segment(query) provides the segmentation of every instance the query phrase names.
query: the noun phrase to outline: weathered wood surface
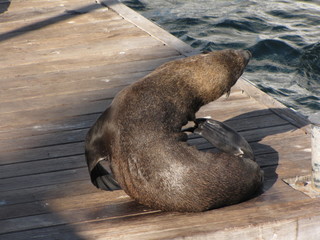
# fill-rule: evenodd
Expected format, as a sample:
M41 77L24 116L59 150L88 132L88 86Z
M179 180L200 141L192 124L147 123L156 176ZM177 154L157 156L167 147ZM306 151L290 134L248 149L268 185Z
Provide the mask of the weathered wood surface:
M197 52L188 46L126 7L114 1L74 0L12 0L4 0L0 5L0 70L0 239L84 239L233 239L319 239L320 233L319 221L320 203L319 199L311 199L283 183L281 179L310 173L310 136L306 134L306 122L244 81L240 81L233 90L229 98L224 97L202 108L197 116L211 116L215 119L225 122L244 136L252 146L258 162L265 171L265 184L263 193L247 202L224 208L196 214L165 213L150 209L133 202L123 191L105 192L97 190L91 185L85 163L83 141L88 129L121 89L142 77L164 62L193 54ZM204 151L213 151L214 147L202 138L190 134L189 143Z

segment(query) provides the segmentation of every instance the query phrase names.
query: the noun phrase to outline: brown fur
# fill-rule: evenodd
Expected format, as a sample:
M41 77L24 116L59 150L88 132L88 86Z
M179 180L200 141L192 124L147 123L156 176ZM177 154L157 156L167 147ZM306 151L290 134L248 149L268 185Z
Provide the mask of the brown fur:
M254 193L261 184L260 168L254 161L224 153L208 153L199 151L182 140L186 137L180 130L187 122L195 120L195 114L201 106L214 100L230 90L242 73L249 59L249 54L245 51L225 50L190 57L166 63L142 79L121 91L115 98L111 105L92 128L89 133L86 140L86 153L90 172L94 168L101 157L109 162L114 177L124 191L138 202L156 209L171 211L201 211L236 203L244 200Z

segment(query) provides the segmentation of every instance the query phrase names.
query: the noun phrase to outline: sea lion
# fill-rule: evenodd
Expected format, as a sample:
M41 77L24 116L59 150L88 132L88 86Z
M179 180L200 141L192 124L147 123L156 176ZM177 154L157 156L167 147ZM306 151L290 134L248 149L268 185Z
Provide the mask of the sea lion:
M164 64L142 79L120 91L106 110L88 132L85 143L85 153L92 182L96 187L107 190L114 190L122 188L126 193L138 202L152 208L167 211L197 212L237 203L247 199L261 186L262 176L258 164L250 158L223 152L215 153L202 152L186 143L187 135L181 129L189 121L195 121L195 114L201 106L215 100L229 91L241 75L251 56L250 51L238 50L222 50L175 60Z

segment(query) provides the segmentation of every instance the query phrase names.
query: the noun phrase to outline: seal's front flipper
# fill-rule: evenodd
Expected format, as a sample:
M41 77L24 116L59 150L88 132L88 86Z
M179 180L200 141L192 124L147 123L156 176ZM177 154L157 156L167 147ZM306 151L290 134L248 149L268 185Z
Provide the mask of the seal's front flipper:
M247 158L254 160L254 155L252 150L250 146L246 140L239 134L234 130L223 123L212 119L200 118L195 120L196 125L193 130L193 132L202 136L212 144L220 150L227 153Z
M114 178L111 170L109 166L110 165L108 161L103 159L99 161L98 161L94 168L90 171L90 175L92 183L98 188L109 191L118 190L122 189Z

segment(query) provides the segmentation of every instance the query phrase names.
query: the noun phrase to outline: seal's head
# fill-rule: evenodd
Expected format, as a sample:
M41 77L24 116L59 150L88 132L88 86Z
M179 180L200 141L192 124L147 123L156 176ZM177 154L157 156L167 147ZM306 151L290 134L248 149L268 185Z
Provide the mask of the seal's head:
M251 53L246 50L238 50L226 49L228 50L216 51L202 54L170 62L163 65L157 69L156 73L162 72L161 78L166 80L166 85L173 85L172 81L181 83L176 86L176 90L181 89L185 92L185 85L191 88L190 92L197 93L197 96L201 101L203 105L217 99L224 94L230 91L230 89L237 81L243 72L251 57ZM150 76L154 77L154 72Z
M225 93L229 92L231 87L235 84L242 74L252 55L249 51L245 50L229 50L217 51L208 53L201 56L206 59L201 61L208 65L205 68L205 75L203 72L203 68L201 68L201 75L200 72L197 76L198 81L202 81L204 88L199 89L201 92L204 99L206 103L212 101L216 99Z

